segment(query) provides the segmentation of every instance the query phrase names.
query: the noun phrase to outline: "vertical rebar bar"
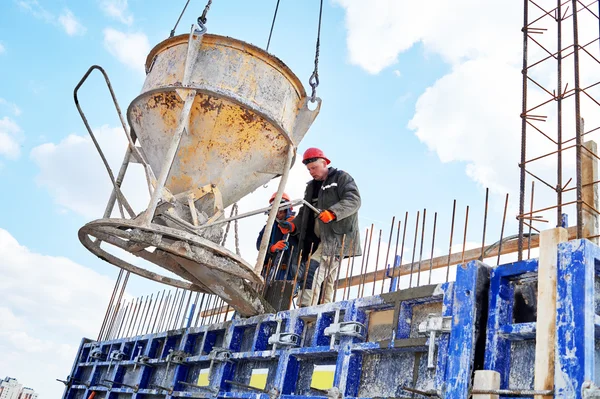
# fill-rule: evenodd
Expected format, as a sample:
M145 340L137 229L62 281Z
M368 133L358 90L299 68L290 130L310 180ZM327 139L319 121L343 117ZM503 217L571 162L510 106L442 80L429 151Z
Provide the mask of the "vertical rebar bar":
M398 251L400 232L401 225L401 221L399 219L398 221L397 230L397 234L395 248L394 258L392 262L391 273L389 277L390 277L390 285L389 292L392 292L394 288L392 285L393 284L396 271L395 269L396 265L396 260L398 257ZM398 268L400 269L400 264L398 264Z
M526 148L527 126L527 95L528 67L527 63L528 47L528 10L529 0L524 0L524 19L522 33L523 31L523 48L522 71L522 101L521 124L521 155L519 167L520 167L520 186L519 215L524 215L525 193L526 165ZM519 217L518 226L518 260L522 261L523 243L523 232L524 228L523 219Z
M373 279L372 296L374 296L375 292L377 274L380 251L382 232L382 230L380 229L378 242L377 246L377 250L375 266L375 270L373 275Z
M107 306L106 312L98 335L97 341L100 341L102 339L106 325L109 319L109 315L112 307L113 307L114 299L120 283L123 273L124 269L120 269L118 276L115 283L111 297Z
M404 260L403 255L404 251L406 234L407 230L408 220L408 210L405 214L404 226L403 230L403 234L401 248L400 261L398 267L398 274L397 285L396 289L400 289L400 281L402 268L402 264Z
M129 310L129 304L126 304L125 307L124 311L125 313L121 323L120 322L119 330L118 330L116 338L120 338L121 332L127 320L127 318Z
M509 193L506 194L505 203L503 217L501 229L501 231L499 243L497 261L497 265L499 265L502 251L503 237L505 224L507 209L508 205Z
M391 243L393 235L393 231L395 223L395 216L393 216L391 224L389 237L388 242L388 246L386 254L386 259L384 265L384 270L387 270L389 260L389 256L391 247ZM384 273L384 277L382 280L381 290L380 295L382 295L383 294L386 277ZM397 249L397 243L396 245L396 251ZM390 283L391 285L391 281L390 279Z
M333 302L335 302L337 291L339 278L341 270L344 257L344 250L346 234L344 234L342 238L342 242L340 252L339 262L337 270L336 277L334 281L333 292ZM350 243L350 247L352 247L352 240Z
M362 286L360 298L364 297L364 291L366 284L366 276L368 269L368 263L370 255L370 252L372 244L372 237L374 228L374 224L371 224L371 229L369 234L369 238L367 251L365 263L365 270L362 277Z
M485 199L484 216L483 224L482 241L482 245L481 250L480 261L483 261L484 256L484 252L486 235L487 220L488 212L489 192L489 188L486 188L486 195Z
M156 310L159 298L158 299L160 292L161 291L157 292L157 297L155 298L154 305L150 313L150 318L149 316L148 322L144 331L144 335L148 333L150 329L150 325L151 325L153 320L155 316L155 310Z
M188 314L188 311L190 303L191 303L192 292L190 289L189 293L188 298L185 309L184 310L181 317L181 321L180 328L183 328L185 324L186 315Z
M412 286L413 272L414 268L414 264L416 252L416 247L418 239L418 231L419 225L420 211L417 211L417 215L416 219L415 230L414 242L412 254L412 258L410 270L409 288L413 287Z
M418 270L417 277L417 282L416 287L420 286L420 282L421 268L423 251L424 245L424 241L426 222L426 209L424 209L423 214L423 220L422 225L420 249L419 260Z
M347 280L347 284L348 290L347 300L349 300L350 296L351 288L351 282L353 275L355 259L355 256L353 256L350 268L350 280ZM358 233L355 238L354 246L356 244L360 245L360 237ZM346 286L345 284L344 291L344 297L345 295L346 290ZM353 252L355 255L355 248L353 248Z
M359 276L359 283L357 289L357 293L356 298L360 297L361 287L362 289L362 284L365 272L364 268L365 266L365 262L369 236L369 228L367 228L366 231L365 235L365 239L363 248L364 248L363 252L361 256L361 266Z
M178 300L179 296L181 293L177 287L176 291L166 316L164 326L164 330L169 332L169 328L171 324L172 319L174 315L174 310Z
M555 99L557 103L557 185L557 226L559 226L562 218L562 134L562 101L563 97L562 80L562 21L563 17L561 9L563 0L557 0L556 16L557 28L557 50L556 54L557 68L557 81L558 95ZM528 259L530 250L528 248ZM533 213L533 208L531 210ZM530 242L530 237L528 241Z
M200 306L199 304L198 311L196 317L196 319L194 323L194 328L198 327L198 324L200 320L200 317L205 298L207 294L206 293L202 293L202 297L200 301Z
M576 179L577 213L577 239L583 238L583 226L582 181L582 133L581 112L580 91L581 93L579 66L579 52L580 48L578 36L578 11L577 7L579 2L578 0L572 0L573 14L572 13L573 23L573 45L574 67L574 86L575 105L576 159Z
M143 318L141 324L140 328L136 333L136 335L139 335L140 331L143 335L143 328L146 322L152 305L153 299L153 294L151 294L149 302Z
M456 209L456 198L453 203L453 207L451 223L451 227L449 243L448 260L446 273L446 277L445 281L447 282L449 281L449 277L451 258L452 251L453 237L455 221Z
M531 217L529 226L528 243L528 253L527 258L530 259L531 245L532 226L533 224L533 214L534 196L534 192L535 182L536 181L532 180L531 194L530 207L530 217ZM561 218L557 219L557 225L560 226L560 222Z
M431 284L432 271L433 263L434 250L436 234L437 218L437 212L435 212L434 215L434 220L432 238L431 253L430 258L429 271L428 280L428 284Z
M137 298L133 301L135 301L134 305L133 310L127 331L126 336L129 337L134 324L134 320L137 314L140 303L140 298Z
M152 318L154 318L153 325L151 331L151 333L154 333L160 313L163 303L163 301L165 294L166 290L163 290L161 297L160 302L157 308L157 312L155 316Z
M467 206L466 209L465 224L464 228L463 243L461 261L461 267L466 269L466 265L464 264L465 260L465 254L467 235L468 226L469 212L469 206Z

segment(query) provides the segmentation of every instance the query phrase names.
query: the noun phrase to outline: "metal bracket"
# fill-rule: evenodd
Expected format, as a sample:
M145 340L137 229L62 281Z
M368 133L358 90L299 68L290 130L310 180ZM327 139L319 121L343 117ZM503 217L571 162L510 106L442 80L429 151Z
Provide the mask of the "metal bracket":
M98 347L94 347L90 352L89 356L93 359L102 360L106 356L104 352Z
M582 395L582 399L596 399L600 398L600 387L596 386L592 381L585 381L582 385L581 391Z
M366 328L364 324L357 322L353 321L351 322L345 322L332 324L326 328L325 327L324 334L326 336L333 336L337 335L342 336L348 336L362 339L364 340L366 336Z
M174 350L170 349L168 354L166 358L167 363L180 364L184 364L184 360L188 355L185 351Z
M126 353L120 350L114 350L110 353L109 357L110 361L122 361L126 355Z
M269 345L278 345L283 346L298 347L300 344L300 339L301 339L300 335L293 333L276 333L269 337L268 342Z
M429 336L428 360L427 365L428 369L434 369L435 367L434 363L435 345L436 344L435 339L437 334L446 333L450 333L451 329L452 317L445 317L435 314L428 314L426 321L419 324L418 328L418 332L422 334L428 334Z
M135 365L142 365L146 366L155 367L151 364L149 364L149 361L151 358L145 355L139 355L135 357L134 360ZM134 369L135 371L135 367L134 365Z
M232 352L229 350L225 348L213 348L210 353L209 352L208 359L212 362L230 362L231 360Z

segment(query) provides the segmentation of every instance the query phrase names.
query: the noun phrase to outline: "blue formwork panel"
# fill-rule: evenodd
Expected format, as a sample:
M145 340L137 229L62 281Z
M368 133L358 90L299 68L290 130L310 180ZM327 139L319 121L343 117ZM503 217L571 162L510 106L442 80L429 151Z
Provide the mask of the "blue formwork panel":
M478 338L483 335L480 320L487 304L489 269L477 261L457 268L456 282L406 289L387 294L235 320L213 325L101 342L84 341L79 350L63 399L87 399L93 391L96 399L221 398L356 398L425 397L419 393L436 394L446 398L462 399L468 397L473 371L477 361Z
M600 348L597 339L600 327L599 316L599 304L600 248L589 241L581 239L560 244L558 250L557 309L556 332L558 338L557 342L555 362L555 398L584 398L584 385L591 383L600 386L600 365L595 365L600 359Z
M538 259L532 259L498 266L491 271L490 281L489 308L486 335L486 344L484 369L497 371L500 375L500 389L517 389L522 390L533 389L536 322L518 322L515 318L515 287L522 283L529 281L537 282Z
M596 340L600 331L600 318L598 314L600 310L600 248L589 241L585 240L576 240L560 244L558 248L557 285L556 300L557 306L556 325L555 382L553 398L585 398L582 388L592 383L596 386L600 383L600 366L596 368L596 362L600 360L600 346ZM500 372L500 389L521 390L533 390L534 382L536 321L522 322L516 321L515 302L518 298L515 288L528 283L537 284L538 259L534 259L498 266L492 270L490 278L489 311L487 326L484 369ZM499 396L504 399L512 396Z

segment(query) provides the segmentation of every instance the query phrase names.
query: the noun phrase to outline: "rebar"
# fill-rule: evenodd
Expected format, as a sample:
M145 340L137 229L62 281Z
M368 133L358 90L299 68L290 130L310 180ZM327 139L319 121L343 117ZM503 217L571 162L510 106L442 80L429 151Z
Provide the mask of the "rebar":
M424 209L423 212L423 219L421 233L421 240L420 247L419 262L417 276L417 282L416 287L420 286L421 267L424 244L425 231L426 223L426 209Z
M415 227L414 243L412 253L412 257L410 271L409 287L407 288L412 288L412 284L414 265L415 257L416 253L416 249L418 237L418 231L419 225L420 211L417 211L417 213Z
M379 233L379 237L377 246L377 250L375 266L375 271L373 275L373 280L372 295L370 296L374 296L375 294L376 281L378 266L380 251L382 234L382 230L380 228Z
M428 284L431 284L432 271L433 263L433 259L435 243L436 234L437 220L437 212L435 212L434 215L434 220L432 237L432 241L430 258L429 269L428 280Z

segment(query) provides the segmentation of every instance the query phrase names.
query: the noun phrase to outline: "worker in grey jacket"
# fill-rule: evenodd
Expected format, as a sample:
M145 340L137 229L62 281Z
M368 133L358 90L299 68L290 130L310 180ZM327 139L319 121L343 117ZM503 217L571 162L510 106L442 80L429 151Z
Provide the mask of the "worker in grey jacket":
M318 215L308 207L303 206L294 220L282 223L279 227L284 233L288 232L299 237L299 248L303 249L303 264L305 266L311 246L313 251L305 285L299 302L300 306L310 306L320 303L332 302L334 282L341 259L351 256L361 256L359 237L358 213L361 203L359 191L354 179L346 172L328 166L330 161L319 148L309 148L304 152L303 161L313 179L307 183L304 199L322 212ZM319 299L323 282L325 282L321 302ZM299 279L304 277L304 271L301 267ZM345 246L342 250L342 240Z

